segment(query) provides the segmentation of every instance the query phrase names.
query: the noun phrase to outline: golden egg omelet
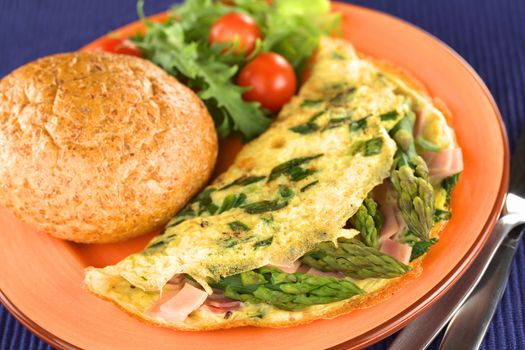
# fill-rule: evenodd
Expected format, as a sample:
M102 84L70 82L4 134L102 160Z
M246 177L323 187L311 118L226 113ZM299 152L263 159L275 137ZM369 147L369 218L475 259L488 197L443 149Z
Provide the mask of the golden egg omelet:
M85 283L91 292L114 303L138 318L158 325L187 330L219 329L245 325L277 327L297 324L345 313L353 309L373 304L385 298L401 284L420 274L419 259L413 253L428 248L448 217L447 187L438 181L418 174L428 170L423 162L408 171L396 173L404 162L420 162L416 150L404 145L402 119L424 116L425 122L418 120L424 142L416 146L419 154L426 148L446 149L455 147L455 138L444 117L427 96L417 91L402 78L383 66L358 56L349 43L337 39L323 38L310 80L303 85L299 94L281 112L269 130L243 148L230 168L213 182L169 222L162 234L151 241L144 251L130 256L113 266L86 269ZM411 262L403 264L378 249L384 242L378 234L387 221L378 211L371 196L373 190L392 176L388 197L398 201L401 215L412 209L419 216L412 220L408 216L396 236L397 244L410 246ZM174 321L151 311L163 296L182 288L186 282L211 294L225 294L227 300L239 300L235 308L227 311L205 303L190 312L184 320ZM413 207L405 208L404 196L394 194L414 177L429 192L414 194ZM307 271L286 273L281 267L297 264L312 267ZM418 220L430 210L432 218L422 224ZM331 261L329 257L344 253L350 256ZM419 205L420 198L432 201L431 205ZM426 238L417 230L427 227ZM442 215L444 220L434 220L435 213ZM323 270L319 277L310 272Z

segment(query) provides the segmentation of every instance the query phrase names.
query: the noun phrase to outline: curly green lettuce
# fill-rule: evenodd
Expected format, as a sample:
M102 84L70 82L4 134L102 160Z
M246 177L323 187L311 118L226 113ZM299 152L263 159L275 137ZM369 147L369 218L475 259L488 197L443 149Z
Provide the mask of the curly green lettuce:
M339 25L339 16L329 13L329 0L314 0L306 2L295 0L274 0L271 5L263 1L255 0L235 0L233 6L226 5L219 1L205 0L188 0L171 8L169 19L164 23L153 22L146 19L143 12L143 0L137 2L137 10L146 27L145 33L136 35L132 40L141 50L145 58L155 63L196 91L207 107L214 120L219 137L225 137L234 132L239 132L245 142L263 133L271 123L270 112L263 109L258 103L243 101L242 94L248 89L235 84L235 78L240 68L260 52L271 51L281 54L290 62L296 71L300 71L317 46L321 35L333 32ZM247 57L242 54L234 54L235 50L230 50L225 54L223 45L208 45L208 35L211 27L218 18L232 11L246 13L255 19L263 34L263 41L258 41L254 51Z

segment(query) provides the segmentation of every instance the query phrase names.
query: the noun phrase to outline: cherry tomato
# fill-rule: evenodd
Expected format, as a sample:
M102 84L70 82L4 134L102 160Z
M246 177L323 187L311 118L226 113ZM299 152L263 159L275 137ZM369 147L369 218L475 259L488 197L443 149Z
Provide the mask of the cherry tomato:
M109 38L105 40L100 48L103 52L104 51L121 54L131 55L133 56L142 57L141 50L134 44L130 40L122 39Z
M243 94L243 99L247 101L257 101L265 108L271 111L276 112L294 96L297 84L295 73L292 67L285 58L278 54L270 52L266 52L258 55L251 61L243 67L238 76L237 80L237 84L241 86L252 87Z
M252 52L258 39L262 38L261 32L255 21L249 16L244 14L232 12L221 17L213 24L208 39L210 44L234 43L236 39L239 40L239 47L233 52L236 54L243 52L247 56ZM224 52L228 51L227 48Z

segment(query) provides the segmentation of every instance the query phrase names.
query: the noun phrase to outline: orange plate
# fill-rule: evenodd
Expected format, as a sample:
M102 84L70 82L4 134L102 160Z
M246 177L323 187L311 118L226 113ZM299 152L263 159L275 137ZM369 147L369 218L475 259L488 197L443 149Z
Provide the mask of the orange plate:
M496 105L484 84L472 69L452 50L431 36L411 25L381 13L352 5L334 4L334 10L342 13L344 18L344 35L363 53L388 60L406 69L427 86L431 95L440 97L451 110L454 118L452 123L464 152L465 170L452 199L454 216L442 235L442 239L431 250L424 262L424 273L419 279L408 284L390 299L376 306L330 320L320 320L307 325L283 329L257 328L247 327L221 331L201 332L182 332L154 327L138 321L113 306L87 293L82 284L84 267L90 265L101 266L116 262L130 253L140 250L150 237L142 237L123 244L103 245L79 245L58 240L36 232L16 220L6 210L0 210L0 239L2 250L0 258L0 296L3 303L18 319L51 344L65 348L102 349L166 349L171 348L202 349L211 345L216 350L238 348L262 349L353 348L365 346L377 341L399 329L441 296L461 275L479 252L490 232L500 211L507 186L509 158L505 132ZM116 35L128 36L139 30L140 25L135 23L116 31ZM238 146L221 147L222 167ZM105 39L101 38L85 48L96 49Z

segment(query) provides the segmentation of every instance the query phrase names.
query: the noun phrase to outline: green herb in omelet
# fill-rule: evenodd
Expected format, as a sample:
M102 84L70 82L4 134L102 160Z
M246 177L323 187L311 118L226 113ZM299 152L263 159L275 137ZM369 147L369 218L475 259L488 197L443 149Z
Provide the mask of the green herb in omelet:
M393 110L393 111L388 112L380 115L381 122L382 121L388 121L395 120L397 119L399 115L397 111Z
M289 129L292 131L299 134L309 134L319 130L319 126L315 122L323 113L324 115L324 111L320 111L320 112L314 114L305 124L301 124L291 128Z
M456 174L448 177L444 179L443 179L441 184L442 186L445 190L447 195L446 200L447 204L450 204L451 194L457 183L459 181L460 173Z
M293 181L297 181L311 174L311 172L307 174L304 169L300 168L301 165L309 163L311 161L323 156L323 154L316 154L318 155L295 158L280 164L272 169L268 178L268 182L270 182L282 175L285 175L291 177Z
M301 103L301 107L314 107L319 105L324 102L322 99L310 100L312 99L306 99Z
M221 206L218 212L218 214L220 214L233 208L236 208L242 205L245 201L247 197L244 193L240 193L238 194L230 194L225 197Z
M364 141L360 141L355 143L352 148L351 154L354 155L360 153L366 157L380 154L383 145L383 141L381 137L377 137Z
M434 219L436 222L448 220L452 217L452 213L451 212L446 210L436 209L434 213Z
M285 207L288 205L288 201L271 200L273 201L267 200L256 202L244 205L242 208L249 214L255 214L262 213L270 211L275 211Z
M262 181L267 177L265 176L243 176L239 178L219 189L221 191L229 188L235 186L245 186Z
M320 181L316 180L312 182L307 184L308 185L303 186L300 190L302 192L304 192L314 186L318 184L319 182Z
M229 222L228 225L234 232L248 231L251 229L247 225L240 221L232 221L234 222Z
M367 124L367 117L360 119L352 122L350 125L350 131L352 132L356 132L365 128L366 128Z
M433 238L427 241L422 241L414 242L410 245L412 245L412 250L411 254L410 261L412 261L423 255L427 253L431 246L435 244L438 240L435 238Z
M257 241L254 245L254 249L257 249L263 247L269 246L273 241L273 237L269 237L269 238L263 240Z

